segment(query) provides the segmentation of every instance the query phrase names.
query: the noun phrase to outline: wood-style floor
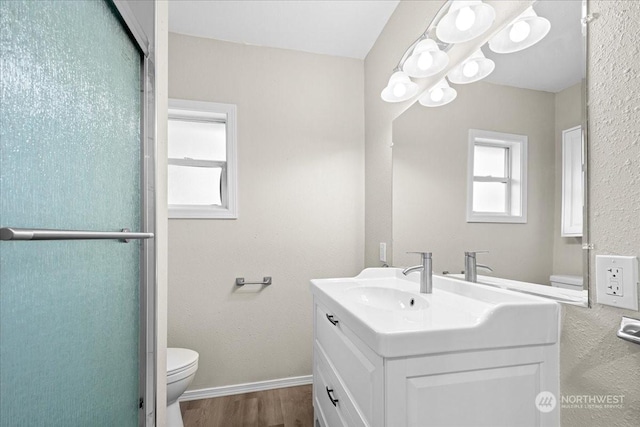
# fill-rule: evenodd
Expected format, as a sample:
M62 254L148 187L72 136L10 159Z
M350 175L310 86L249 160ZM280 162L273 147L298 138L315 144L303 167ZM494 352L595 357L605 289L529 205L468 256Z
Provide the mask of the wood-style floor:
M180 403L183 420L185 427L313 427L312 385L304 385L222 397L190 401Z

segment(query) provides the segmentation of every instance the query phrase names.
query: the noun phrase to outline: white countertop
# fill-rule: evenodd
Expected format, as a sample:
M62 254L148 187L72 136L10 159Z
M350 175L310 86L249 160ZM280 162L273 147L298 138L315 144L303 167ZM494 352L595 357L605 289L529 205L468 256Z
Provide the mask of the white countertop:
M395 357L486 348L509 347L556 343L558 336L559 306L556 302L529 295L462 281L444 276L433 275L433 294L419 294L419 272L404 276L398 268L373 268L364 270L354 278L316 279L311 281L314 297L339 319L343 320L368 345L377 353L385 357ZM414 299L415 304L409 307L404 300L399 305L379 306L368 300L367 296L379 294L366 288L384 288L399 291L379 293L391 299Z

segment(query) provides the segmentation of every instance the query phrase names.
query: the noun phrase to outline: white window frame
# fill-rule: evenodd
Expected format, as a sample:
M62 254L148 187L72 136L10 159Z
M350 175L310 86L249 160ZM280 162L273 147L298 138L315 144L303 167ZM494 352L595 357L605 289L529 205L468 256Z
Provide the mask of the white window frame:
M497 223L527 223L527 156L528 136L474 129L470 129L468 143L467 194L466 222ZM507 187L507 212L501 213L473 212L473 182L504 182ZM508 149L506 170L508 171L506 178L488 177L474 177L474 157L476 145L502 147Z
M169 120L176 118L192 120L219 121L224 120L226 124L226 162L191 159L168 159L168 163L191 166L222 167L221 180L222 192L221 190L222 205L186 205L168 204L168 214L170 219L238 219L237 172L237 105L219 103L173 99L169 99Z

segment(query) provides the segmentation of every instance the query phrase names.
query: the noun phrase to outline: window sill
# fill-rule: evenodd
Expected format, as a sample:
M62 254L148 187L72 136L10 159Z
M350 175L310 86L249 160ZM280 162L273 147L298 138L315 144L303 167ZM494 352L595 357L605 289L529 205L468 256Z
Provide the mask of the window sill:
M498 215L486 215L478 214L476 215L472 215L467 217L466 222L469 223L527 223L527 219L526 216L520 216Z

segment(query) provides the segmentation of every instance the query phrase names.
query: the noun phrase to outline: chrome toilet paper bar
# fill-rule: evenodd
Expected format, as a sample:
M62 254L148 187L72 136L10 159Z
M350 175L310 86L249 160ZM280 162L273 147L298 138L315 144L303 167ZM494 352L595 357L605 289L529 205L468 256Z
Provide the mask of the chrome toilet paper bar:
M640 319L635 319L626 317L622 317L620 328L617 333L618 337L625 340L636 344L640 344Z
M247 282L246 283L245 278L242 277L236 278L235 283L238 286L250 285L254 284L261 285L271 285L272 283L272 277L270 276L265 276L261 282Z

